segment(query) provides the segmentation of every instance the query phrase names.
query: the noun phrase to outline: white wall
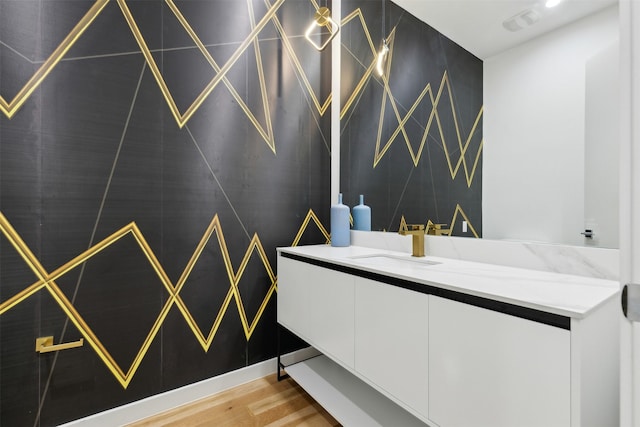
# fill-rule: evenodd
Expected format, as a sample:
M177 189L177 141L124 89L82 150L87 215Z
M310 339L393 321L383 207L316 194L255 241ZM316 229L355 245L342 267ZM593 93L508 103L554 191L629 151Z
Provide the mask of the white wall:
M579 233L585 229L584 218L585 66L587 59L618 40L618 8L615 6L484 61L484 94L483 213L483 237L491 239L511 239L581 245L586 241Z
M619 248L619 174L615 173L619 168L620 125L619 116L619 44L615 43L588 59L586 68L585 133L585 227L594 230L593 244L602 247Z

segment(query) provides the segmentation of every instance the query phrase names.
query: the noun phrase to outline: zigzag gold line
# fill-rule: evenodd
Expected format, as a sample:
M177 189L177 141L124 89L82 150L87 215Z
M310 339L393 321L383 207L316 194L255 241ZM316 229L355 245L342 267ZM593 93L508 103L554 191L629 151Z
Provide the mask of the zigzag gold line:
M179 127L182 128L225 76L261 31L274 16L285 0L276 0L273 6L269 9L265 15L242 42L225 64L197 97L184 113L180 112L148 47L125 0L117 0L119 6L152 72ZM174 5L174 13L178 8ZM166 0L168 4L172 0Z
M15 114L52 70L101 12L109 0L97 0L94 4L54 51L9 103L4 98L0 96L0 110L10 119Z
M457 204L450 225L451 223L451 229L453 229L458 213L460 213L464 219L466 221L469 228L475 237L475 238L479 238L479 236L468 217L459 204Z
M35 284L28 288L33 289L38 287L47 289L54 299L78 329L118 380L125 386L122 380L123 372L90 329L79 314L53 281L53 276L48 274L35 256L8 221L4 215L0 211L0 227L3 233L11 242L14 247L29 267L41 279ZM17 304L17 298L12 298L4 303L0 304L0 312L4 313Z
M261 92L263 100L263 106L267 123L267 130L265 131L253 113L249 108L225 75L222 81L245 114L274 153L276 152L274 135L272 127L270 111L264 79L264 74L261 59L258 59L258 70L261 87ZM221 69L204 45L191 26L172 0L165 0L165 1L180 23L189 35L205 58L210 64L215 72L219 73ZM254 41L257 57L259 57L259 44L257 39Z
M273 7L269 9L265 15L253 29L245 40L241 44L225 64L220 71L208 85L184 114L182 123L180 127L184 125L195 112L217 85L248 47L252 41L262 30L271 19L275 16L278 9L283 4L284 0L276 0Z
M357 8L343 19L341 25L343 27L353 19L358 17L366 38L373 57L373 58L365 73L358 83L345 103L341 108L340 119L342 119L355 101L357 97L371 77L377 61L377 53L374 45L367 25L363 15L361 9Z
M442 142L443 149L452 179L456 177L461 164L464 168L467 185L471 186L483 147L483 142L479 146L472 171L468 172L465 156L466 152L477 129L479 121L483 114L483 107L481 107L464 145L463 145L454 102L453 100L450 82L447 71L445 70L435 100L430 82L427 84L407 113L401 119L397 109L396 104L388 84L388 80L383 75L384 87L384 94L382 103L373 165L374 169L382 159L400 132L402 132L409 152L416 168L419 164L429 131L435 117ZM455 167L453 166L444 135L438 111L441 97L445 87L449 93L449 99L454 117L454 122L460 150L460 156ZM404 126L422 100L428 93L433 107L423 134L417 154L415 153L407 135ZM380 149L386 101L388 96L399 124L382 149ZM391 44L389 57L387 63L387 75L389 70L393 49Z
M309 210L301 226L292 243L294 247L298 245L304 232L307 228L310 222L313 221L323 234L326 239L326 243L330 243L330 236L326 229L322 225L319 219L312 209Z
M384 92L383 103L386 103L387 95L399 125L397 130L403 134L405 142L414 161L414 165L417 162L410 143L409 138L402 122L398 108L394 97L391 91L387 77L390 73L394 50L395 34L396 28L394 27L388 38L389 50L386 61L384 74L381 78L384 84ZM384 116L381 114L380 120L384 120ZM377 164L374 159L374 169ZM379 133L379 137L381 137L381 130ZM390 144L388 141L387 148ZM424 94L426 91L422 90ZM376 146L380 145L378 142Z
M265 116L268 129L268 133L273 140L273 131L269 103L267 97L266 83L264 74L264 70L260 46L259 45L259 41L256 37L254 40L254 48L255 54L261 93L262 93L263 109ZM250 20L252 28L256 27L252 1L248 0L248 3L250 15ZM275 154L275 140L271 148Z
M475 121L464 146L462 146L459 129L457 123L457 119L454 120L455 125L458 136L459 146L461 153L454 169L452 166L451 159L445 140L437 107L440 101L441 95L446 84L450 96L449 97L453 114L456 115L453 101L451 88L447 73L445 72L436 100L434 102L432 94L431 98L434 108L437 123L441 138L446 159L452 179L456 177L461 164L463 163L468 187L471 186L475 172L483 147L482 140L478 150L471 175L468 172L465 155L468 148L477 128L479 121L483 114L483 106L481 106ZM427 128L422 141L426 141Z
M29 297L42 289L46 289L125 390L132 380L173 305L177 305L187 324L206 353L209 349L232 299L234 297L247 342L249 341L277 287L277 280L258 235L254 234L237 271L233 268L222 229L217 214L211 221L179 279L177 285L174 286L140 230L134 222L127 225L50 273L46 271L4 215L0 211L0 231L9 241L27 265L36 275L38 281L4 302L0 304L0 315L14 308ZM169 296L145 339L126 372L122 369L54 281L86 262L127 235L133 237L151 266L167 291ZM206 337L204 335L179 294L213 233L216 233L230 285L222 305ZM238 285L254 252L256 251L269 277L271 284L253 319L249 322ZM318 219L314 212L310 209L294 240L295 247L312 219L328 240L329 235Z
M182 128L221 80L245 114L269 147L275 154L276 149L260 49L257 35L271 18L275 25L313 102L319 113L324 115L332 101L331 92L321 106L285 31L275 13L285 0L278 0L272 6L269 0L264 1L270 9L260 22L255 26L252 4L248 1L253 30L222 69L213 59L193 29L172 0L164 0L217 74L199 95L185 112L181 113L163 77L125 0L116 0L128 25L132 32L178 126ZM14 115L100 13L110 0L98 0L47 60L14 98L10 103L0 96L0 110L10 119ZM267 129L264 129L251 110L237 92L226 76L227 71L237 62L250 43L254 43ZM373 55L374 59L342 108L340 118L344 116L368 81L374 68L376 51L371 38L370 32L359 7L342 20L342 26L358 17ZM320 8L315 0L310 0L315 8Z

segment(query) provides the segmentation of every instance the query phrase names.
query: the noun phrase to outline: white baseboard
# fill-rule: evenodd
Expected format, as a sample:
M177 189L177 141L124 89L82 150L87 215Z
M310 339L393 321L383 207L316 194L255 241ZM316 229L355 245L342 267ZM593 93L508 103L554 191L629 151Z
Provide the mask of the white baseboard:
M195 401L263 377L277 374L276 357L268 360L173 390L162 393L64 424L61 426L68 427L122 426ZM307 359L318 354L311 346L282 356L282 361L287 365Z

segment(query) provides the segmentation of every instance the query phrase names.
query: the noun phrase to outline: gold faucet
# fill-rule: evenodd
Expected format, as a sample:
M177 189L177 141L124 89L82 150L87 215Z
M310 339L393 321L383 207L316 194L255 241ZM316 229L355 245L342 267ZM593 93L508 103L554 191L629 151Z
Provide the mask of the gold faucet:
M404 236L405 235L412 235L412 256L417 257L425 257L424 248L424 241L425 229L424 225L420 224L403 224L398 233Z
M424 234L435 235L450 235L450 229L444 228L448 224L435 224L429 219L425 231L425 226L421 224L407 224L403 221L399 230L399 235L412 235L412 256L417 257L425 257L424 248Z

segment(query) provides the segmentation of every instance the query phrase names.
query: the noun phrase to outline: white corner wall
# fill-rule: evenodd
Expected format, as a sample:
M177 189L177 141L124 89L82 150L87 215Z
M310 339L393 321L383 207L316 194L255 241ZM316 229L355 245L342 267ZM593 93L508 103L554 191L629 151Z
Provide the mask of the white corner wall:
M491 239L509 239L583 245L586 240L579 233L584 230L585 94L585 65L588 59L601 50L617 42L619 34L617 5L570 25L485 60L484 71L483 237Z

